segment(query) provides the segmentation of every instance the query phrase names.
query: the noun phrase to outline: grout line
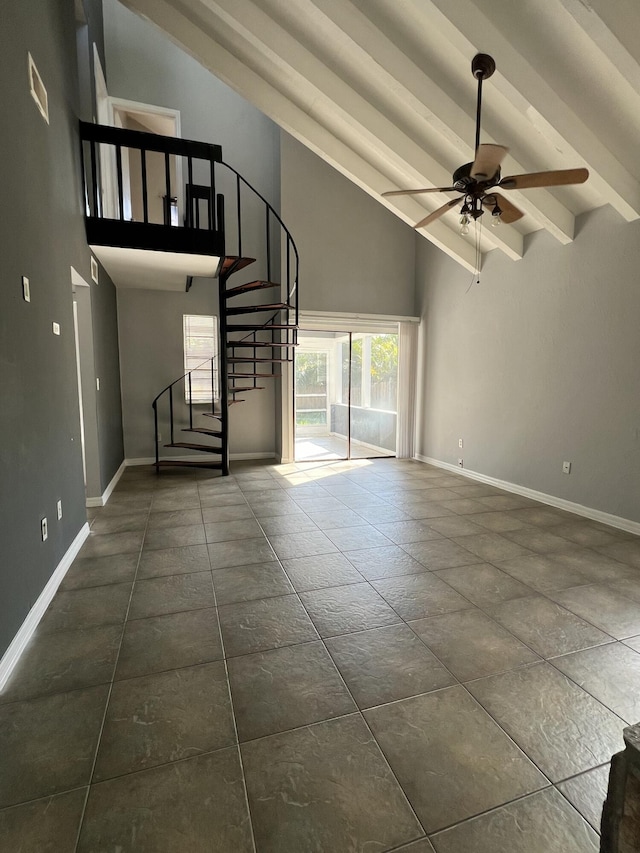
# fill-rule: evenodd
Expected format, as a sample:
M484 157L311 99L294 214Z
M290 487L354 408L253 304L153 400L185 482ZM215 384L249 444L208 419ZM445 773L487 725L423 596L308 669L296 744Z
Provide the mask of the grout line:
M133 596L144 544L150 511L150 506L147 515L147 525L144 530L138 554L138 558L128 601L122 626L121 634L110 683L108 690L101 723L96 744L91 770L88 776L87 792L80 817L74 850L77 851L80 840L91 790L94 783L93 780L105 725L119 659L127 623L127 619Z
M115 676L120 655L126 627L129 621L128 616L132 602L135 585L139 579L138 576L141 558L144 548L144 542L149 523L150 516L152 512L153 502L153 496L163 495L163 493L168 497L173 489L161 489L157 488L157 480L152 491L152 499L147 510L147 524L143 532L143 536L140 548L138 552L138 558L133 578L131 582L131 590L124 620L122 624L122 629L120 637L120 642L118 648L110 682L103 682L103 684L108 683L110 684L101 726L96 744L93 763L90 778L87 786L87 790L81 814L81 818L78 826L78 830L76 842L76 847L79 842L85 816L89 796L92 785L97 783L93 783L93 777L100 747L101 740L106 722L107 714L114 683L120 683L115 681ZM326 639L333 639L333 637L329 638L318 637L317 639L307 641L303 644L306 644L319 641L323 643L324 648L332 662L334 668L349 694L354 702L355 711L352 712L348 715L341 715L337 718L328 718L331 719L335 719L355 713L359 713L365 724L371 733L373 739L383 755L388 764L386 757L367 723L362 711L358 707L348 686L344 680L326 644ZM407 625L413 632L429 652L438 660L440 660L437 655L432 651L423 639L416 634L411 625L408 624L408 620L404 619L397 614L400 621L388 626L379 626L376 628L365 628L360 631L355 632L351 631L347 631L343 634L334 636L342 636L366 632L373 630L383 630L387 627L394 627L394 625ZM228 672L227 658L225 653L224 644L224 640L219 622L217 619L225 670L227 677L227 681L231 706L231 710L234 728L236 735L236 740L238 740L237 736L237 732L235 714L233 710L233 700ZM576 618L580 619L587 624L592 624L587 620L572 611L567 607L556 602L545 593L534 589L530 587L532 595L540 596L552 602L552 603L566 611ZM245 503L240 505L249 505L254 517L258 522L263 534L268 542L270 544L270 538L265 532L260 520L255 516L255 512L249 503L247 497L250 499L252 493L257 490L250 489L245 493L242 489L242 485L240 482L239 486L239 490L242 494ZM517 637L510 631L494 619L481 607L475 604L468 599L473 607L478 609L494 622L499 625L501 629L505 631L521 643L529 648L531 648L524 641ZM536 765L523 749L518 745L486 709L483 708L483 710L490 718L506 735L534 766ZM200 483L207 483L207 479L194 476L190 477L187 481L185 477L181 476L180 482L175 485L178 487L186 482L195 482L196 486ZM402 492L404 483L400 480L396 480L394 477L389 477L391 484L395 484L398 488L387 492L383 491L383 494L394 494L397 492ZM216 596L213 572L227 568L232 569L241 567L231 566L233 567L222 567L222 569L209 569L212 584L214 599L214 606L217 611L217 600ZM610 581L590 581L577 587L569 587L569 589L576 588L581 588L589 586L604 585L609 585L615 582L614 580ZM525 664L517 669L527 666L538 665L543 662L550 663L556 671L561 672L553 662L553 658L545 658L540 655L541 659L539 662L533 662L530 664ZM315 469L309 468L309 474L304 476L309 476L309 484L315 486L322 488L322 481L315 481L312 476ZM461 686L481 708L483 707L468 690L465 683L460 682L452 673L450 673L454 678L455 682ZM245 798L249 812L252 837L254 840L254 848L255 846L255 840L253 834L253 829L250 810L248 802L248 796L245 782L244 784ZM295 594L308 617L310 618L309 613L303 602L299 593L294 586L294 592L288 595ZM238 752L243 780L244 781L245 776L242 761L241 751L239 741L236 746ZM367 584L384 599L384 597L377 591L373 585L373 580L384 580L387 578L375 579L370 580L363 577L363 582L369 583ZM578 543L574 543L568 540L574 547L598 554L600 553L591 548L586 548ZM415 518L411 517L410 520L428 526L429 518ZM359 469L355 467L345 472L340 471L340 476L348 476L349 473L359 474ZM579 689L584 690L587 695L592 695L585 688L573 681L571 677L561 673L563 675L570 681L578 686ZM281 564L284 562L277 557L273 562L281 567L286 576L289 577L284 566ZM297 499L290 494L291 489L280 486L279 488L295 501ZM65 590L69 592L73 592L88 589L97 588L89 585L89 587L81 587L77 589ZM422 574L428 572L433 573L445 569L440 569L432 570L425 566L424 571L416 574ZM458 822L458 824L453 824L453 826L472 820L478 817L480 815L475 815ZM589 768L566 779L569 779L575 778L590 770L596 769L595 767L593 768ZM324 587L317 591L321 591L324 589L334 589L338 586L351 586L351 584L340 584L330 587ZM601 645L609 645L614 642L621 643L621 641L609 635L610 637L611 643L606 642ZM390 577L390 579L415 576L415 573L411 575L395 575ZM526 797L532 796L534 794L527 794L520 797L515 798L509 802L515 802ZM135 494L135 490L131 489L123 489L121 493L131 494ZM349 509L359 515L357 508L350 507L348 504L344 504L345 508ZM538 529L544 532L548 532L547 527L543 526L534 526L534 529ZM186 612L191 612L209 608L194 608L188 611L175 611L175 613ZM508 802L486 811L494 811L509 804ZM488 678L494 676L493 672L490 676L482 676L477 679L470 679L469 682L480 680L482 678ZM339 501L339 503L343 503L338 496L328 492L328 496L332 497ZM461 516L457 515L452 517L459 517L472 519L473 513ZM207 555L210 563L208 545L211 544L215 545L220 543L205 543L205 547L207 548ZM490 508L486 508L483 512L489 512L493 511L498 512L505 512L505 510L491 510ZM385 501L387 505L395 506L392 502L383 497L381 499ZM548 556L552 557L556 554L542 554L538 555L535 551L534 555L547 557ZM501 535L500 531L495 531L487 530L487 532L500 536ZM348 558L347 554L339 550L331 553L340 554ZM364 522L375 528L376 524L369 522L362 516ZM442 538L450 541L454 541L453 537L445 536L441 534ZM422 489L420 490L408 490L412 493L417 491L426 492L430 491L430 489ZM197 666L206 665L210 661L204 661L192 666ZM40 696L32 697L33 698L47 697L54 694L40 694ZM363 486L359 483L354 482L354 485L358 485L358 487L367 490L367 486ZM199 504L204 525L204 520L203 509L202 504ZM591 697L606 708L606 705L595 697ZM154 616L165 616L174 615L171 613L166 614L154 614ZM406 794L401 784L398 782L400 788L406 799ZM557 790L557 785L566 780L561 780L558 782L552 784ZM99 509L96 515L92 520L92 524L99 516ZM380 472L376 472L373 476L384 477ZM435 691L429 691L424 694L417 694L418 696L423 695L428 695L432 692L437 692ZM141 495L147 494L148 490L140 490ZM77 786L69 791L83 788L85 786ZM567 652L560 655L553 656L558 657L564 656L564 654L572 654L572 652ZM181 669L185 667L175 667L170 670L162 670L165 671L171 671L174 669ZM289 647L302 644L298 643L293 643L286 647ZM327 722L322 720L308 725L315 725L321 722ZM605 767L607 762L596 766L598 767ZM391 773L396 780L395 774L391 768L389 767ZM307 514L303 507L299 507L306 516ZM451 671L440 661L440 662L449 673ZM602 629L595 625L592 626L605 633ZM464 595L457 590L454 590L465 598L468 598ZM219 477L209 478L217 482ZM391 545L395 545L397 547L402 547L393 542L390 542ZM98 584L95 586L105 586L111 584ZM148 617L139 617L140 619L153 618L153 616ZM180 760L189 760L192 758L198 756L194 756ZM114 535L112 534L106 533L104 534L93 534L96 535ZM256 482L259 478L249 480L252 482ZM74 690L88 688L84 687L74 688ZM504 572L508 575L509 573L502 569L495 567ZM156 577L167 577L171 575L162 575ZM261 519L265 521L272 517L268 517ZM547 790L545 789L550 786L544 786L541 790ZM257 652L248 652L248 656ZM402 699L393 701L396 702L405 701ZM129 532L127 531L115 531L116 534L120 532ZM308 484L305 483L300 487L303 488ZM148 673L148 675L154 675L159 673ZM101 685L90 685L90 687L96 687ZM432 488L443 488L435 485ZM69 631L78 630L80 629L68 629ZM258 601L263 599L253 599L253 601ZM216 752L219 750L212 750L208 752ZM370 493L377 496L375 491ZM275 596L267 596L266 598L277 597ZM105 625L106 626L93 626L96 627L109 627ZM298 728L304 728L307 726L299 726ZM298 471L297 474L302 474L302 471ZM387 603L385 598L385 601L390 608L392 606ZM315 625L312 619L310 619L311 623ZM580 649L576 651L583 651L586 649ZM168 764L175 763L173 762L165 762ZM437 832L444 831L444 827L442 830L438 830ZM380 521L379 520L378 524L385 523ZM490 562L482 559L482 562ZM624 563L619 564L621 565L628 566ZM234 657L242 657L246 655L236 656ZM504 672L509 672L514 670L507 670ZM143 676L134 676L134 678L141 677ZM29 701L27 700L15 700L18 701ZM404 513L404 510L401 506L400 508ZM272 516L276 518L283 516ZM282 534L271 534L275 536ZM292 731L296 729L289 729L288 731ZM251 562L245 565L252 565ZM310 590L311 593L317 590ZM349 495L344 495L344 497L349 497ZM56 636L53 632L51 636ZM272 651L268 649L262 651ZM200 755L206 754L208 753L200 753ZM155 766L163 766L165 765L153 765ZM144 480L141 476L140 481ZM113 555L103 555L106 556L115 556ZM487 607L492 605L483 605ZM391 609L398 613L392 607ZM440 614L434 614L435 617ZM449 688L440 688L444 690ZM377 708L382 706L373 706ZM269 737L272 735L268 735L264 737ZM153 768L144 768L148 770ZM136 773L141 771L132 771ZM42 799L42 797L38 797L37 799ZM393 704L391 703L382 703L385 704ZM480 813L485 815L486 812ZM199 499L201 495L198 493ZM170 512L173 510L168 510L166 511ZM123 681L126 679L122 679L119 681ZM69 691L61 691L64 692L71 692ZM120 774L123 775L130 775L128 774ZM155 477L157 475L150 475ZM355 481L357 478L353 477ZM295 485L293 488L295 492ZM123 581L128 583L130 581ZM569 803L568 798L565 797ZM574 809L576 808L571 804ZM275 492L277 490L271 490ZM584 821L588 824L588 821ZM509 538L505 536L504 538ZM409 620L413 621L417 620ZM413 697L405 697L409 698ZM281 733L273 733L277 734Z

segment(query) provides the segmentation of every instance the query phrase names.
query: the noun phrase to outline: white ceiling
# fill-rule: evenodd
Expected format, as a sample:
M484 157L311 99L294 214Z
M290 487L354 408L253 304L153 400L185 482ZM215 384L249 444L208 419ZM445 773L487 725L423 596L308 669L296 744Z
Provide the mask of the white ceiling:
M213 278L217 276L220 258L208 255L185 254L108 246L92 245L91 249L102 264L116 286L122 289L148 289L181 292L185 291L187 277L206 277Z
M124 0L125 5L154 22L217 76L308 147L411 225L453 196L437 194L401 199L380 199L383 190L421 186L448 186L454 169L473 158L476 87L469 65L476 51L493 55L498 71L484 85L482 142L498 142L511 148L501 170L505 174L586 166L591 172L587 183L579 187L509 192L509 198L527 214L516 225L482 229L481 250L498 249L514 260L523 256L523 235L544 228L563 244L573 240L575 215L608 203L628 222L640 216L640 5L637 0ZM456 209L420 233L469 269L476 263L473 236L459 236Z

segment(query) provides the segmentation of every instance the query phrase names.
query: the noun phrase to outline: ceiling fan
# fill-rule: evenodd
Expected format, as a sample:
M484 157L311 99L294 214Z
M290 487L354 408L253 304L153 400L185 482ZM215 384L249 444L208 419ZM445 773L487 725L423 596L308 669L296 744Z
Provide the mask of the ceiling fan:
M414 227L418 228L429 225L462 201L460 216L461 234L468 234L470 219L476 220L481 217L486 209L491 211L493 224L498 225L500 221L509 224L523 217L523 212L496 190L504 191L585 183L589 175L587 168L548 171L501 177L500 166L509 149L505 146L494 144L480 144L480 128L483 81L492 76L496 67L493 58L486 54L477 54L472 61L471 70L478 82L475 147L475 160L459 167L452 175L452 186L444 187L388 191L381 194L385 197L420 194L434 192L459 192L460 196L449 201L418 222Z

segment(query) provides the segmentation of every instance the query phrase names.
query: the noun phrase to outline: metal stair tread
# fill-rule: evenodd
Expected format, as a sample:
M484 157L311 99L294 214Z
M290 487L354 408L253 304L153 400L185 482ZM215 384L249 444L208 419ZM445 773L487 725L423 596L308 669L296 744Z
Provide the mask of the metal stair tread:
M222 470L224 467L222 461L217 461L200 459L188 460L160 459L154 464L159 467L167 467L171 466L178 467L194 467L203 468L203 467Z
M256 261L256 258L237 256L227 256L222 259L218 276L228 276L248 266Z
M298 346L298 343L284 342L258 341L231 340L227 342L227 347L232 347L236 348L240 347L244 348L269 347L291 347Z
M281 283L272 282L263 280L256 280L228 289L225 293L225 298L231 298L240 294L263 289L269 289L281 287Z
M239 331L259 331L282 330L297 330L298 327L294 324L270 324L228 324L227 329L228 332Z
M238 378L276 378L280 376L280 374L270 373L230 373L226 376L231 379Z
M232 386L228 389L230 393L234 394L237 393L242 393L251 391L256 390L265 390L265 386L252 386L246 387Z
M174 447L186 449L200 450L210 452L216 454L220 454L222 449L209 445L205 445L186 442L175 442L163 445L166 447Z
M259 364L277 363L291 363L292 359L272 358L267 358L244 356L233 356L226 359L230 363L248 364L253 363Z
M234 316L251 313L257 313L265 311L277 311L292 310L290 306L286 303L272 303L268 304L264 304L248 306L240 306L233 308L227 308L225 313L229 316Z

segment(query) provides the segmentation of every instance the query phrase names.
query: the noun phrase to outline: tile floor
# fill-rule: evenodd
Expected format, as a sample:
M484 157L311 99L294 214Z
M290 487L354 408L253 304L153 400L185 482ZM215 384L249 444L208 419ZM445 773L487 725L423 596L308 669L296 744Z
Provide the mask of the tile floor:
M347 439L334 435L329 434L313 436L304 434L304 429L299 429L295 439L295 458L297 462L316 461L333 461L346 459L349 454L349 445ZM371 446L358 441L352 437L351 442L351 459L376 458L386 458L393 455L393 452L382 449L376 450Z
M316 465L241 464L228 479L207 471L127 469L107 506L92 512L92 531L0 698L0 849L24 853L245 853L384 853L594 853L610 755L622 747L622 728L640 719L640 546L638 538L413 461L376 460Z

